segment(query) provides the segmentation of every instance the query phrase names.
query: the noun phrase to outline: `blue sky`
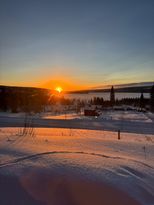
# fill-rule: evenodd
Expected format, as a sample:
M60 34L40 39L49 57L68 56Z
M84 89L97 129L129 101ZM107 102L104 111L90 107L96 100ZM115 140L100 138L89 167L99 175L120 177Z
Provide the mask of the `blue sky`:
M60 85L67 89L77 89L89 87L93 87L110 84L131 83L135 82L154 81L154 0L148 0L93 0L25 0L0 0L0 84L45 87L52 87Z

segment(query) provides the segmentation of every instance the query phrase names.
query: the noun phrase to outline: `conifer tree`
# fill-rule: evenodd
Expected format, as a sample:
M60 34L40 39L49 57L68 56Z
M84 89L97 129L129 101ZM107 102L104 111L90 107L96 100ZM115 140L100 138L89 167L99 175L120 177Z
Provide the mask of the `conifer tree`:
M115 101L115 94L113 86L111 87L110 96L110 102L112 106L114 105Z
M145 101L143 93L141 93L140 100L140 108L145 108Z

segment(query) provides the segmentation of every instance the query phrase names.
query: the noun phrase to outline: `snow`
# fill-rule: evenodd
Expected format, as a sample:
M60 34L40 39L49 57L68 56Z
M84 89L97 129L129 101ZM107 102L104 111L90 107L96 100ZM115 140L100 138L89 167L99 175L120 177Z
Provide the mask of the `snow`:
M130 121L145 122L150 122L154 121L154 114L149 112L150 113L145 113L134 111L115 111L111 110L109 111L103 111L101 115L97 118L101 119L105 119L120 120ZM71 112L67 112L63 114L58 114L54 115L56 114L49 112L41 115L42 118L45 119L92 119L95 117L90 117L84 116L84 113L79 114Z
M100 117L101 118L105 119L120 120L131 121L146 122L152 122L152 121L150 117L152 115L153 116L152 112L149 118L146 114L141 112L133 111L106 111L106 112L104 111Z
M43 114L27 116L25 119L25 115L21 116L21 115L14 117L11 116L11 114L5 116L0 114L0 127L23 127L25 123L26 119L33 127L60 128L66 128L98 130L116 131L120 130L122 132L149 134L154 134L154 114L150 113L143 113L132 111L104 111L102 115L96 118L97 117L87 117L78 115L73 113L67 114L67 116L63 115L54 116L49 114Z
M145 122L154 122L154 114L150 112L144 112L146 113L134 111L118 111L110 110L108 111L103 111L101 115L97 118L104 120L103 119L128 121ZM84 113L78 113L67 111L63 113L59 113L55 114L55 112L44 112L37 114L35 114L31 115L35 118L42 119L92 119L95 117L90 117L84 116ZM7 118L23 118L25 117L25 113L16 113L4 112L0 112L0 118L4 117Z
M45 119L83 119L84 118L83 114L71 113L59 114L55 114L57 115L50 113L44 113L43 115L42 113L42 118Z
M11 204L39 205L37 204L68 205L96 205L108 204L129 205L137 204L144 205L154 205L154 134L121 133L121 139L117 140L117 132L96 130L75 129L69 128L33 128L24 133L22 127L8 128L0 128L0 193L0 204L10 205Z

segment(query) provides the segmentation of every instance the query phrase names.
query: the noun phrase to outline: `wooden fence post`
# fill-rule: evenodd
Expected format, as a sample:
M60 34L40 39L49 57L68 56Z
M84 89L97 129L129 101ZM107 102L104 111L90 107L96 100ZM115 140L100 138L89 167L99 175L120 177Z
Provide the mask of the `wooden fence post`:
M120 130L118 130L118 140L120 140Z

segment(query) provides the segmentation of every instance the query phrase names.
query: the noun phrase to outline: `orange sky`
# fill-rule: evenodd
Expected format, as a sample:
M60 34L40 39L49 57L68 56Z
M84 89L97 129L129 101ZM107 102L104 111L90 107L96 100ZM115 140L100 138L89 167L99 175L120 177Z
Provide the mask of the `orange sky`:
M57 87L63 87L61 88L65 91L80 90L86 89L90 88L90 86L82 84L78 84L74 82L71 80L57 79L59 80L52 80L42 84L39 86L41 87L54 90Z

